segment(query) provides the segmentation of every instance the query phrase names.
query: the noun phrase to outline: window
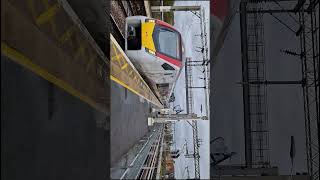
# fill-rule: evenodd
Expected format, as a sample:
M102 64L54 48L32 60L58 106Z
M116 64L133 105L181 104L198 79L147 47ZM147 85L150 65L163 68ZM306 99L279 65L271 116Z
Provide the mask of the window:
M168 28L158 25L156 25L153 35L156 51L160 53L175 59L180 60L181 60L181 51L180 38L180 34L177 32Z

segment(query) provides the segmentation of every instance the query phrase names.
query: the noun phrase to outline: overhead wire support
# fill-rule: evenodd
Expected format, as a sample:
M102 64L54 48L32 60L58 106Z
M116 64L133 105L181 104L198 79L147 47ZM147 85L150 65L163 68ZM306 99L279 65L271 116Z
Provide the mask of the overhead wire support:
M304 102L305 136L306 140L307 168L311 180L319 179L319 163L320 159L319 152L320 139L319 126L320 111L319 96L320 98L319 79L320 75L319 68L319 16L316 14L319 13L319 0L306 0L288 1L286 5L290 2L295 3L292 9L284 9L281 3L283 1L269 0L263 1L245 0L240 3L241 36L243 81L242 85L243 87L245 128L246 134L246 157L247 165L251 166L255 165L254 154L254 142L251 141L253 134L248 132L253 132L253 120L251 116L252 106L251 102L252 98L251 94L254 87L263 86L274 84L281 84L288 85L293 84L302 85ZM256 77L259 79L252 79L252 73L260 71L265 67L261 66L260 58L257 52L263 44L263 19L258 18L265 14L269 14L299 38L300 46L300 52L295 52L287 50L279 50L288 55L300 57L301 63L302 80L294 81L267 81L264 76ZM274 15L275 13L279 14L285 14L294 20L297 24L293 27L280 18ZM273 9L267 6L270 3L274 3L282 9ZM261 41L262 44L257 49L257 41ZM252 62L248 64L253 58L258 62ZM256 43L256 46L248 47ZM260 149L271 149L269 148L257 148ZM252 67L252 63L257 65ZM252 44L252 38L255 38ZM261 55L265 55L263 51ZM254 57L252 54L258 55ZM257 73L262 75L265 73ZM262 137L261 135L258 139Z
M202 54L202 61L200 61L202 67L207 68L204 63L208 61L208 54L207 39L206 26L204 20L205 15L204 10L199 6L195 6L199 9L188 10L191 12L195 15L200 19L200 34L194 36L200 36L201 40L201 47L196 47L200 49L201 50L194 50ZM192 82L193 79L192 74L192 66L198 66L197 62L193 61L191 61L191 58L186 58L185 65L185 74L186 94L187 114L189 114L193 113L193 104L192 89L195 88L200 88L198 87L193 87ZM200 144L198 136L197 122L196 120L192 120L192 124L191 125L189 121L186 121L192 126L193 134L193 145L194 151L192 156L191 156L194 160L195 175L194 179L200 179L200 161L199 148ZM204 75L204 87L200 87L202 88L206 88L206 81L207 79ZM188 152L186 148L186 150L188 155L188 157L190 157ZM164 8L159 8L160 10Z
M245 143L245 155L247 168L257 168L268 167L270 166L269 153L270 146L269 141L269 132L268 128L266 88L265 62L264 41L264 29L263 14L258 13L262 8L260 3L241 1L240 6L241 45L242 57L242 79L243 93L244 115ZM250 81L263 82L263 83L250 84ZM252 11L255 13L248 13L248 11Z
M307 2L310 3L304 5L299 12L299 21L302 27L303 27L300 36L301 54L304 54L301 56L302 68L302 77L306 79L306 84L303 88L304 101L305 119L305 124L307 156L307 162L308 172L312 180L319 179L319 163L320 159L319 154L320 137L319 128L319 118L320 114L319 105L319 75L320 77L319 69L319 28L319 17L315 14L318 12L319 14L319 1L314 0L314 1L311 0ZM306 5L308 7L306 12L304 9Z

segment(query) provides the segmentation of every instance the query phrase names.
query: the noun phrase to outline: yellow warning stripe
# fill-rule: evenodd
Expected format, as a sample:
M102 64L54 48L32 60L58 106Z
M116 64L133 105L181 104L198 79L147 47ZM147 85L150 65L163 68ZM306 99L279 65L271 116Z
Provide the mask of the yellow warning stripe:
M122 86L127 89L141 97L152 103L155 103L153 102L138 92L129 86L125 83L115 77L111 75L110 74L110 79Z
M139 82L142 83L151 91L152 91L145 81L144 80L140 75L134 66L125 54L120 46L115 39L112 34L110 34L110 38L111 42L112 45L115 45L115 47L113 46L113 51L116 52L116 56L112 57L111 58L112 61L115 58L119 61L125 61L126 64L129 64L133 71L128 72L130 73L129 75L130 77L132 73L137 73L138 75L138 77L136 76L133 78L137 78L141 81ZM125 58L122 60L121 56L122 57ZM122 69L122 70L126 68L126 66ZM119 53L119 54L117 53L118 51Z
M16 50L8 46L5 42L1 42L1 53L8 57L9 59L14 61L14 62L18 63L32 71L40 76L45 79L63 89L72 95L76 97L90 105L99 111L107 113L107 110L103 108L96 103L90 98L82 94L82 93L75 89L66 82L62 80L51 74L39 66L33 63L32 60L22 54Z
M161 103L153 92L139 73L132 63L128 58L112 35L111 33L110 35L111 45L110 50L110 54L111 58L110 62L111 64L110 79L119 84L130 91L151 103L159 107L163 107Z
M62 45L63 44L69 40L70 40L73 34L75 29L74 26L70 26L72 27L70 28L66 31L65 31L61 37L60 36L59 41Z
M110 74L110 79L114 81L127 89L140 96L146 99L145 97L135 90L129 86L125 83L115 77L111 75Z

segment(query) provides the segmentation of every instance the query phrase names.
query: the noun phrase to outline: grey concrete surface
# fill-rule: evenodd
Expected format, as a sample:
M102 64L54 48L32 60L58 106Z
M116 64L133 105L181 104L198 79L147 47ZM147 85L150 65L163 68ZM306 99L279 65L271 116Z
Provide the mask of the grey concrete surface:
M131 148L130 148L128 152L120 158L121 159L114 164L116 165L111 166L110 175L111 178L114 179L120 179L126 170L134 160L136 156L137 156L139 152L143 147L147 141L149 133L151 133L150 132L140 140Z
M111 148L110 146L111 154L111 167L138 141L148 132L147 119L149 114L149 110L151 106L148 102L144 100L140 97L135 94L112 81L111 84L111 140Z
M33 73L3 56L1 58L1 179L8 180L38 180L75 179L79 180L96 179L106 179L109 175L109 131L105 128L109 118L86 104Z

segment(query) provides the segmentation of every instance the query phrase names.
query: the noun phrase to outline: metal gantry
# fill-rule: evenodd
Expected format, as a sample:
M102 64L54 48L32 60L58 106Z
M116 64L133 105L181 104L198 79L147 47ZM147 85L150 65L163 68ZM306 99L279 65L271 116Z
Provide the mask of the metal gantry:
M265 154L268 150L268 144L267 129L266 94L265 87L268 85L295 85L301 85L303 89L304 105L306 146L308 173L312 180L319 179L319 146L320 142L319 127L319 118L320 114L319 99L319 32L319 0L301 0L293 1L287 0L287 3L294 3L293 9L286 9L280 4L285 1L270 0L262 1L247 0L240 3L241 38L242 54L242 70L243 76L242 80L243 92L245 132L246 160L247 166L253 166L257 164L263 165L264 161L266 166L270 164ZM279 23L292 32L300 39L300 51L299 53L288 50L281 50L284 54L300 57L301 61L302 79L295 81L269 81L265 79L263 28L263 14L268 14L275 18ZM284 14L293 19L296 23L293 27L277 15ZM270 8L269 4L277 5L277 8ZM254 150L258 147L258 151ZM252 101L255 102L253 106Z
M191 123L188 121L187 121L191 126L193 130L193 147L193 152L189 152L187 142L187 140L185 144L186 152L185 157L194 159L194 166L195 174L194 179L200 179L200 155L199 153L200 141L197 133L194 133L198 131L197 128L197 121L192 121Z
M319 158L320 160L319 151L320 140L319 127L320 118L319 95L319 78L320 74L319 69L319 1L315 0L310 0L299 6L295 6L299 11L299 21L301 30L300 32L300 43L301 47L300 54L302 65L302 77L305 81L303 88L305 119L306 137L307 159L308 172L312 179L319 179Z
M186 104L187 104L186 108L187 114L189 114L193 112L193 93L191 88L193 87L192 74L192 66L189 65L191 61L191 58L189 57L187 57L185 63L185 75L186 93Z
M197 47L201 50L197 52L202 53L202 61L194 61L193 62L191 58L186 58L185 66L186 76L186 91L187 113L189 113L193 112L193 110L192 89L199 88L203 88L205 91L205 100L206 98L205 106L207 117L208 115L208 109L207 94L206 90L207 86L207 77L208 77L206 73L208 71L207 67L209 60L208 55L208 51L207 34L206 29L205 14L204 10L200 10L198 18L199 16L200 22L200 29L201 47ZM192 123L187 122L191 125L193 132L193 146L194 150L192 156L193 159L194 157L195 179L200 179L200 155L199 151L200 143L198 135L198 130L197 121L193 119ZM194 66L201 66L203 67L204 81L204 86L202 87L198 87L193 86L192 81L192 67Z
M192 66L189 66L189 64L191 60L191 58L186 58L185 67L186 95L187 110L187 114L191 114L193 111L193 100L192 89L193 85L192 72ZM199 145L198 131L197 124L197 120L192 120L192 123L187 122L191 125L193 133L193 146L194 150L192 156L188 156L188 155L185 157L194 158L195 178L196 179L200 179L200 164Z
M198 130L197 121L193 120L192 122L193 136L193 142L194 154L193 152L194 158L195 175L195 179L200 179L200 155L199 150L200 144L198 134Z
M252 82L266 82L265 67L264 38L264 29L263 14L257 13L260 8L261 4L253 3L241 2L240 9L242 47L242 69L243 73L242 77L243 85L244 120L245 134L245 148L246 166L258 168L261 167L270 167L269 152L269 135L267 114L266 91L266 84L262 83L257 83L253 84ZM256 12L254 13L246 13L251 10Z
M199 36L201 41L201 46L195 47L198 49L194 50L202 55L202 60L196 60L186 59L188 60L185 65L186 67L189 66L195 66L202 67L202 69L203 77L199 78L203 80L203 86L188 86L188 88L197 89L204 89L205 100L205 104L206 114L208 117L209 113L209 103L208 99L209 93L209 79L210 75L209 74L209 70L208 66L210 62L209 60L208 45L208 37L205 14L205 10L201 9L198 13L194 12L193 13L199 18L200 22L200 34L195 35L195 36Z

